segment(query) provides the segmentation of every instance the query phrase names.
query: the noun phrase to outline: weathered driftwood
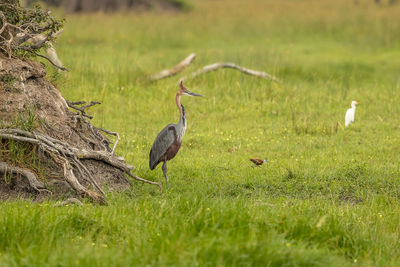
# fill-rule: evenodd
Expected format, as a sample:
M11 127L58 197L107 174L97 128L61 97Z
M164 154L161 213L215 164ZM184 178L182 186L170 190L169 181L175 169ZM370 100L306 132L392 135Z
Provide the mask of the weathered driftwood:
M152 81L156 81L162 79L175 75L180 72L188 66L189 66L191 62L195 59L196 56L193 52L178 64L172 68L171 69L163 70L157 73L153 74L150 78Z
M87 159L101 161L121 170L134 179L139 181L158 186L162 192L161 183L149 181L145 179L136 176L131 173L133 167L111 153L107 151L99 151L80 149L74 147L66 143L39 132L29 132L19 129L0 129L0 139L12 140L34 144L38 146L43 151L51 155L54 161L64 169L64 178L73 189L82 197L87 197L92 200L99 203L106 203L104 192L92 176L91 172L82 164L81 159ZM82 177L86 177L91 184L99 193L87 189L82 185L79 182L75 176L74 170L80 173Z
M279 82L279 80L274 76L265 72L249 69L240 66L234 63L225 63L217 62L219 63L214 63L210 65L207 65L200 69L187 76L183 77L179 80L184 81L190 78L192 79L200 75L208 72L215 71L221 68L230 68L235 69L241 72L246 74L271 80L275 82Z

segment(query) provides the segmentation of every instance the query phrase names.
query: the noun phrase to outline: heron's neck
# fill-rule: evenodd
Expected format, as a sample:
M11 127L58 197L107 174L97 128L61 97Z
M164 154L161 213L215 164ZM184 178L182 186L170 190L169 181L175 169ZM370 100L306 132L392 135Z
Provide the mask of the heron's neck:
M186 119L184 106L182 105L180 100L182 95L178 94L176 96L176 102L180 115L179 123L182 123L185 128L186 126Z
M356 105L354 103L353 105L352 103L351 108L355 110L356 109Z
M180 115L180 120L183 116L182 107L181 108L181 103L180 98L181 100L181 96L178 92L176 95L176 104L178 108Z

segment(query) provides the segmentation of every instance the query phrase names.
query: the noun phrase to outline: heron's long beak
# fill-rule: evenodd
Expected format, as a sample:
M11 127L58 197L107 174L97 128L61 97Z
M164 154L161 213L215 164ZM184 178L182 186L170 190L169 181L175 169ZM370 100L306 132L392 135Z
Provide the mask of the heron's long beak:
M360 104L359 100L358 102L357 100L356 104Z
M185 92L183 93L190 96L193 96L204 97L204 96L190 91L188 90Z

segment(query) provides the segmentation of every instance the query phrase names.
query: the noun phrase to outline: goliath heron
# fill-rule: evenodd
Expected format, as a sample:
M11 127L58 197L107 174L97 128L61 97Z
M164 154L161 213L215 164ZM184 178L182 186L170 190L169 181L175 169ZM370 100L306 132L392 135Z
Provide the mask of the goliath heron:
M351 104L351 108L347 110L345 117L345 127L346 127L351 124L354 120L356 108L357 103L358 104L360 104L360 102L356 101L352 101Z
M176 104L179 110L180 116L179 122L176 124L169 124L159 133L154 142L151 148L149 158L149 166L151 171L161 162L163 162L162 168L166 181L166 185L168 189L167 167L166 162L171 159L175 157L180 148L187 124L184 106L181 104L180 100L182 95L195 96L203 96L190 91L184 87L182 81L180 83L179 89L176 95Z

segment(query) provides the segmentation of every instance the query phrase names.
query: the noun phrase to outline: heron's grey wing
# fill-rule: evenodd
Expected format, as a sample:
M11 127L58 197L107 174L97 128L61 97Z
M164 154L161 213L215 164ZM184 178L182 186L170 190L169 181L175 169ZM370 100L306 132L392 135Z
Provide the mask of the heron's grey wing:
M160 158L163 156L174 141L175 137L174 132L170 127L174 127L174 124L169 124L159 133L154 142L150 151L149 160L149 166L152 171L155 168L159 162Z

